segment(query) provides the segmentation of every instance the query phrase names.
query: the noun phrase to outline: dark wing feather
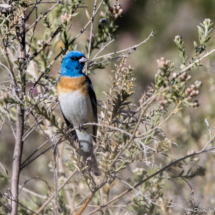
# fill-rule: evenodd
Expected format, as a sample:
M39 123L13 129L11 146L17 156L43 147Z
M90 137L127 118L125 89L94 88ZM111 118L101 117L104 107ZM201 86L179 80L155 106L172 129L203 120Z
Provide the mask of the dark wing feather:
M98 122L97 113L97 101L96 97L91 81L88 76L86 76L87 78L88 83L89 81L89 86L88 91L91 101L93 112L94 118L94 122L98 123L96 122ZM97 126L94 125L93 128L93 138L96 143L97 130Z

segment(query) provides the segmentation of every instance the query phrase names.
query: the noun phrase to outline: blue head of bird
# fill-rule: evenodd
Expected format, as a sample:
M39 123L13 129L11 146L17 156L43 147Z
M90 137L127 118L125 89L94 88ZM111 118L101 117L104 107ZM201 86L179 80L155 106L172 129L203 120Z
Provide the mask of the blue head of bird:
M79 77L83 75L84 75L82 71L83 68L86 61L88 61L88 60L82 52L76 51L71 51L64 57L61 68L61 76L75 77Z

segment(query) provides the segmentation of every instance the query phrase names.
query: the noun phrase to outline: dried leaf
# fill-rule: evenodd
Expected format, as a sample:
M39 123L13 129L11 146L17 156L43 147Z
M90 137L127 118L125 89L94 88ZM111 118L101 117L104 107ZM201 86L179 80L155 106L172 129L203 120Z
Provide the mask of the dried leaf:
M87 9L85 9L86 15L89 20L91 20L91 18Z
M5 8L10 8L12 6L8 4L0 4L0 7Z

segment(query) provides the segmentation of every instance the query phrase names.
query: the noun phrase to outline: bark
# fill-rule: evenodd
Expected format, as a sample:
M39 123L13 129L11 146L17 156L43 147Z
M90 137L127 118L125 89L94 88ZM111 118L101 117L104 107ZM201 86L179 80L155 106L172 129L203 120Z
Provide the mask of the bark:
M19 200L18 196L19 192L18 190L19 184L20 172L23 144L22 138L24 131L24 107L18 104L17 107L17 111L16 132L16 138L14 151L13 160L12 172L11 185L11 215L17 215L18 205ZM19 86L19 90L15 89L15 90L21 101L23 100L23 95L25 92L25 82L24 67L24 63L26 58L25 47L25 26L24 13L23 13L20 19L19 25L17 26L16 27L17 38L19 42L19 61L22 62L22 63L19 70L20 70L20 75L22 82L21 86Z

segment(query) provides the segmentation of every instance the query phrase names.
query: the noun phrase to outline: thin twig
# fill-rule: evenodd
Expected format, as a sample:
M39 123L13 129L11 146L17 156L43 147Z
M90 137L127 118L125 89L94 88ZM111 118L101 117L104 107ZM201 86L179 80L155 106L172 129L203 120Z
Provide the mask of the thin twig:
M20 188L19 193L20 195L20 193L24 187L29 181L33 179L37 179L41 180L45 182L49 190L51 190L51 188L46 180L43 179L37 176L36 177L32 177L26 180L22 186Z
M55 211L55 215L58 215L58 177L57 162L57 151L56 147L57 143L55 139L55 138L54 136L54 141L51 143L52 145L53 158L54 174L54 187L55 203L54 209Z
M23 161L21 165L22 167L28 160L29 162L29 160L38 150L39 152L39 148L40 150L45 144L49 142L49 140L46 140L43 144L39 146L36 150Z
M95 60L98 55L106 48L107 48L107 46L111 44L113 42L118 38L118 34L114 39L110 40L106 45L101 47L101 48L96 54L93 58L92 61Z
M52 148L53 147L50 147L48 148L42 152L38 155L36 156L28 162L27 163L22 165L20 169L20 172L22 170L28 165L38 158L42 155L44 154Z
M41 3L42 0L40 0L40 2L35 1L37 2L35 3L33 8L29 13L26 18L26 22L27 22L31 15L34 10L37 9L37 5ZM36 15L36 21L37 19L37 13ZM55 3L56 3L56 2L55 1ZM28 6L29 6L29 5L28 4Z
M215 52L215 49L211 50L210 52L208 52L200 58L196 60L188 66L179 72L176 77L172 78L172 80L171 81L175 79L179 76L184 72L190 69L199 62L210 55Z
M141 115L140 113L139 119L133 131L132 137L131 135L130 138L125 145L115 157L111 164L110 164L109 168L111 168L117 160L119 157L127 148L133 140L135 136L135 134L142 120L142 116L143 116L150 105L154 102L157 97L156 94L155 94L148 103L145 107L146 108L142 108Z
M153 128L138 136L138 138L140 138L144 137L144 136L158 128L164 123L173 115L178 111L178 107L180 106L181 102L179 102L171 113L163 120L162 121L160 124L155 127L153 127Z
M44 143L37 149L23 162L21 166L21 171L24 168L39 157L44 154L52 148L50 147L46 149L46 150L42 152L31 160L28 159L34 154L48 142L50 140L48 140ZM127 135L130 137L132 137L132 134L129 133L124 130L121 129L116 127L104 124L96 123L84 123L83 126L91 125L95 125L100 127L104 127L112 129L116 131L118 131ZM154 151L156 151L156 150L150 147L145 145L145 147L150 149ZM78 129L78 127L74 127L70 132L76 129ZM135 136L134 136L134 138L140 138ZM146 138L149 136L144 137ZM28 162L28 163L25 162L29 161ZM58 126L57 128L59 129ZM39 124L38 126L40 126Z
M43 1L39 4L43 4L41 3L46 4L56 4L56 1ZM38 4L39 3L31 3L27 6L30 6Z
M24 187L21 189L25 192L35 196L42 199L46 199L46 196L44 196L34 192L35 191L32 191ZM19 189L20 188L23 186L19 185Z
M8 176L10 179L11 177L11 176L7 170L0 161L0 165L3 170Z
M38 214L34 212L34 211L29 208L25 206L21 203L17 201L16 200L16 204L21 206L30 211L33 213L35 214L33 215L38 215ZM15 202L15 200L11 198L7 197L8 198L13 202ZM11 212L10 215L12 212L11 210ZM17 215L17 213L15 214ZM12 207L12 209L13 209L13 208Z
M47 66L45 70L40 76L34 84L34 85L31 89L30 91L32 91L36 86L44 75L48 72L50 68L55 62L62 54L65 50L63 48L62 51L57 54L57 55L51 63ZM76 37L74 37L68 45L69 46L74 43L75 40L80 37L81 33L82 35L83 33L89 25L91 22L91 20L89 20L86 25L82 29ZM98 7L97 8L95 12L95 16L98 12L98 11L100 8L102 4L103 0L102 0Z
M33 11L35 8L36 10L36 21L38 17L38 4L41 4L39 3L43 0L41 0L38 2L38 0L36 0L36 2L35 6L32 11L30 12L28 16L30 17L30 15ZM31 45L33 38L36 28L37 24L36 24L33 29L33 31L30 39L28 53L27 51L28 55L30 53ZM28 20L27 18L26 21Z
M215 135L212 137L211 138L200 152L201 152L205 151L208 145L212 142L215 137Z
M81 215L82 213L85 209L92 198L94 194L95 193L91 193L90 195L80 210L77 214L77 215Z
M70 211L72 212L68 215L74 215L72 214L76 211L75 210L81 207L80 205L88 199L91 194L90 192L85 198L80 201L82 202L78 202L80 203L76 206L77 207L72 210L74 211ZM77 214L76 213L76 215L77 215Z
M215 149L215 147L213 147L207 150L196 152L189 155L187 155L175 161L164 167L158 171L146 178L134 186L133 188L136 188L145 182L159 174L165 171L179 162L184 160L190 157L196 156L200 154L208 152L214 149ZM106 203L107 204L101 205L100 206L100 207L94 210L87 215L91 215L103 208L107 207L110 204L116 201L123 196L128 193L132 191L133 189L131 188L129 189L128 189L122 193Z
M212 138L212 134L209 124L208 119L205 119L205 122L207 126L209 134L210 140ZM211 148L213 145L211 140L211 142Z
M123 182L125 184L132 189L138 194L149 201L155 205L160 206L160 205L152 201L152 199L150 199L145 195L144 195L139 191L133 187L128 183L117 176L116 177L116 178Z
M0 201L0 206L3 206L8 213L12 212L11 211L11 207L10 209L9 206L7 206Z
M31 26L27 29L26 28L26 33L32 28L43 18L57 6L63 1L61 0L59 1L48 10L43 14L41 14Z
M155 36L154 31L152 30L149 36L145 40L140 43L125 49L118 51L106 54L95 58L95 60L98 59L106 57L110 57L112 55L117 54L130 50L136 50L136 48L145 43L152 37Z
M120 128L104 124L98 123L86 123L82 125L84 126L91 125L95 125L99 127L103 127L112 129L116 131L118 131L127 135L130 137L134 136L133 135L129 133L124 130L120 129ZM145 145L145 147L150 149L154 151L156 151L156 150L150 147ZM135 136L133 137L136 139L139 137ZM145 137L146 138L149 136Z
M44 50L47 46L49 46L51 42L54 38L60 31L61 27L61 24L55 31L51 33L51 35L47 41L40 47L42 48L40 48L36 51L30 56L29 57L27 60L28 62L35 58L39 53L40 55L40 52Z
M61 146L61 150L58 151L60 151L59 153L58 160L59 166L59 170L60 174L65 178L63 179L66 179L66 175L63 162L63 157L64 147L64 143L62 143ZM67 200L70 207L70 210L73 211L74 209L73 200L70 194L69 187L69 185L68 187L66 184L64 188ZM74 214L75 215L76 215L75 211Z
M75 175L78 170L76 168L68 177L64 182L58 189L58 192L68 183L71 178ZM51 200L55 197L55 193L53 193L45 203L37 210L37 214L38 214L45 208L47 204L49 204Z
M7 118L12 132L15 139L16 139L16 135L14 130L13 125L11 121L10 117L8 113L8 111L6 111Z
M1 29L0 31L1 41L3 49L3 54L7 62L9 70L9 72L11 76L11 77L14 87L17 87L16 79L14 74L12 64L8 55L7 48L4 43L3 35L2 34Z
M91 19L91 23L90 36L89 40L88 53L88 60L90 58L91 48L92 39L93 35L93 30L94 20L96 8L97 2L97 0L95 0L94 3L93 11Z
M22 138L24 131L24 109L21 105L17 105L17 112L16 133L16 138L14 151L13 160L12 174L11 183L11 196L12 194L11 209L12 207L11 215L17 215L18 205L19 201L18 196L18 187L19 183L21 158L22 158L23 144ZM25 16L24 11L21 17L20 16L19 26L19 30L17 30L17 35L19 43L19 58L23 60L23 62L26 58L25 48ZM24 63L20 68L20 75L22 84L21 84L20 88L22 93L18 96L21 101L25 92L25 82L24 67Z

